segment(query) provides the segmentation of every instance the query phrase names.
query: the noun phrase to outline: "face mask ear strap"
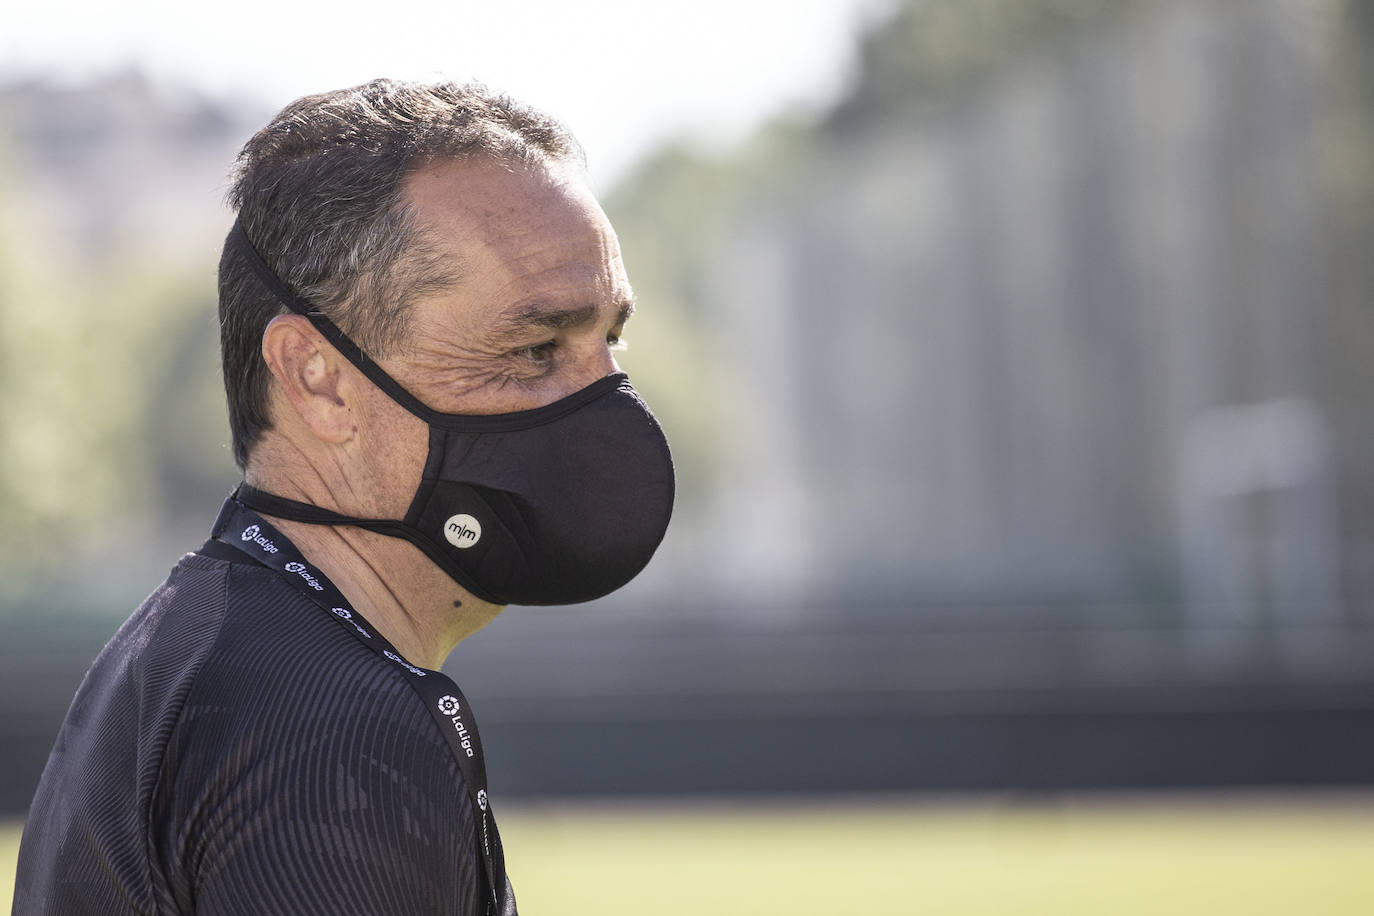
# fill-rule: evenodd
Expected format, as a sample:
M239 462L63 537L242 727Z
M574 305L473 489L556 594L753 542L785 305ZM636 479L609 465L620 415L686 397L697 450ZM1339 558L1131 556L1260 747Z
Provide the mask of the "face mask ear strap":
M370 519L348 516L309 504L281 497L242 483L230 498L241 505L269 516L315 525L348 525L407 540L415 545L452 578L474 596L489 603L503 605L507 602L481 588L467 571L460 566L437 545L419 535L418 529L406 523L383 519ZM227 510L221 512L222 520Z
M304 317L354 366L390 397L408 411L429 423L442 422L444 415L431 409L405 389L391 377L330 319L285 283L271 268L249 239L239 219L235 219L227 241L279 302L291 311Z

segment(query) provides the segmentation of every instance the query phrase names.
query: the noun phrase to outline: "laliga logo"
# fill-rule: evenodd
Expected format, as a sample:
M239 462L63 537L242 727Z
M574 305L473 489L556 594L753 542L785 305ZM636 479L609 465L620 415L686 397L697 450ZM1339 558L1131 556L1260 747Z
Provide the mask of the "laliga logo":
M461 707L458 699L451 695L445 695L438 700L437 707L442 714L450 719L453 725L460 744L468 757L475 756L471 735L464 723L460 714Z
M334 614L343 620L351 624L360 635L368 639L372 638L371 634L362 626L352 619L352 614L347 608L339 607L335 607L330 609Z
M405 668L413 674L422 677L426 676L427 673L406 661L406 660L390 650L386 650L382 653L388 658Z
M472 743L471 736L459 714L461 708L459 700L451 695L445 695L438 700L437 707L444 716L449 717L455 729L460 745L468 757L473 757L475 753ZM484 794L480 794L479 803L484 811L485 809Z
M480 810L484 812L487 810L488 804L487 795L484 789L479 789L477 795L477 799Z
M268 553L274 553L278 552L278 548L267 538L261 535L259 526L255 524L245 529L240 536L242 540L255 543Z
M302 563L293 561L286 564L284 568L286 571L298 574L311 588L317 591L324 591L323 587L317 579L309 573L306 566Z

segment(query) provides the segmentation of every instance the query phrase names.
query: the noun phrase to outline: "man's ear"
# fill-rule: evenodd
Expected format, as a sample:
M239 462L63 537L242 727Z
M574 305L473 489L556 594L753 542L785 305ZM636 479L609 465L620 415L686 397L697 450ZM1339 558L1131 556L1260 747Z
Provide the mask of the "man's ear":
M320 440L333 444L341 444L350 440L356 433L353 411L345 396L343 373L344 358L326 341L303 315L278 315L269 322L262 339L262 355L286 398L302 421Z

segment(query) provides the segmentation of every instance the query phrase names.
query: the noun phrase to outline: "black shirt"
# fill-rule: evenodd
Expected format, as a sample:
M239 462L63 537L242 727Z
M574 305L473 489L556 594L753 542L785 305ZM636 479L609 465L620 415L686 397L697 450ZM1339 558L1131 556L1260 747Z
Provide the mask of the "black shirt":
M14 914L323 914L481 914L484 910L483 861L462 774L435 722L396 667L369 650L274 571L213 540L180 561L168 578L124 624L99 655L74 698L34 799L20 846ZM514 914L514 896L508 892L506 912Z

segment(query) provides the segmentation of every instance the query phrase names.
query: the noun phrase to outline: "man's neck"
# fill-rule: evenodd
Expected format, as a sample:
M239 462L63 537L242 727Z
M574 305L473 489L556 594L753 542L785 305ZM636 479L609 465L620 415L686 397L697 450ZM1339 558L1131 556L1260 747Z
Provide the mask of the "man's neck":
M475 599L459 587L410 542L356 528L305 524L268 516L271 521L319 568L350 602L408 660L425 668L438 669L455 646L463 639L481 629L499 613L501 608Z
M357 610L410 662L437 670L457 643L488 624L503 608L472 597L409 541L349 526L319 525L266 516L311 562L321 570ZM315 488L249 473L249 483L265 492L335 510L325 490L312 492Z

